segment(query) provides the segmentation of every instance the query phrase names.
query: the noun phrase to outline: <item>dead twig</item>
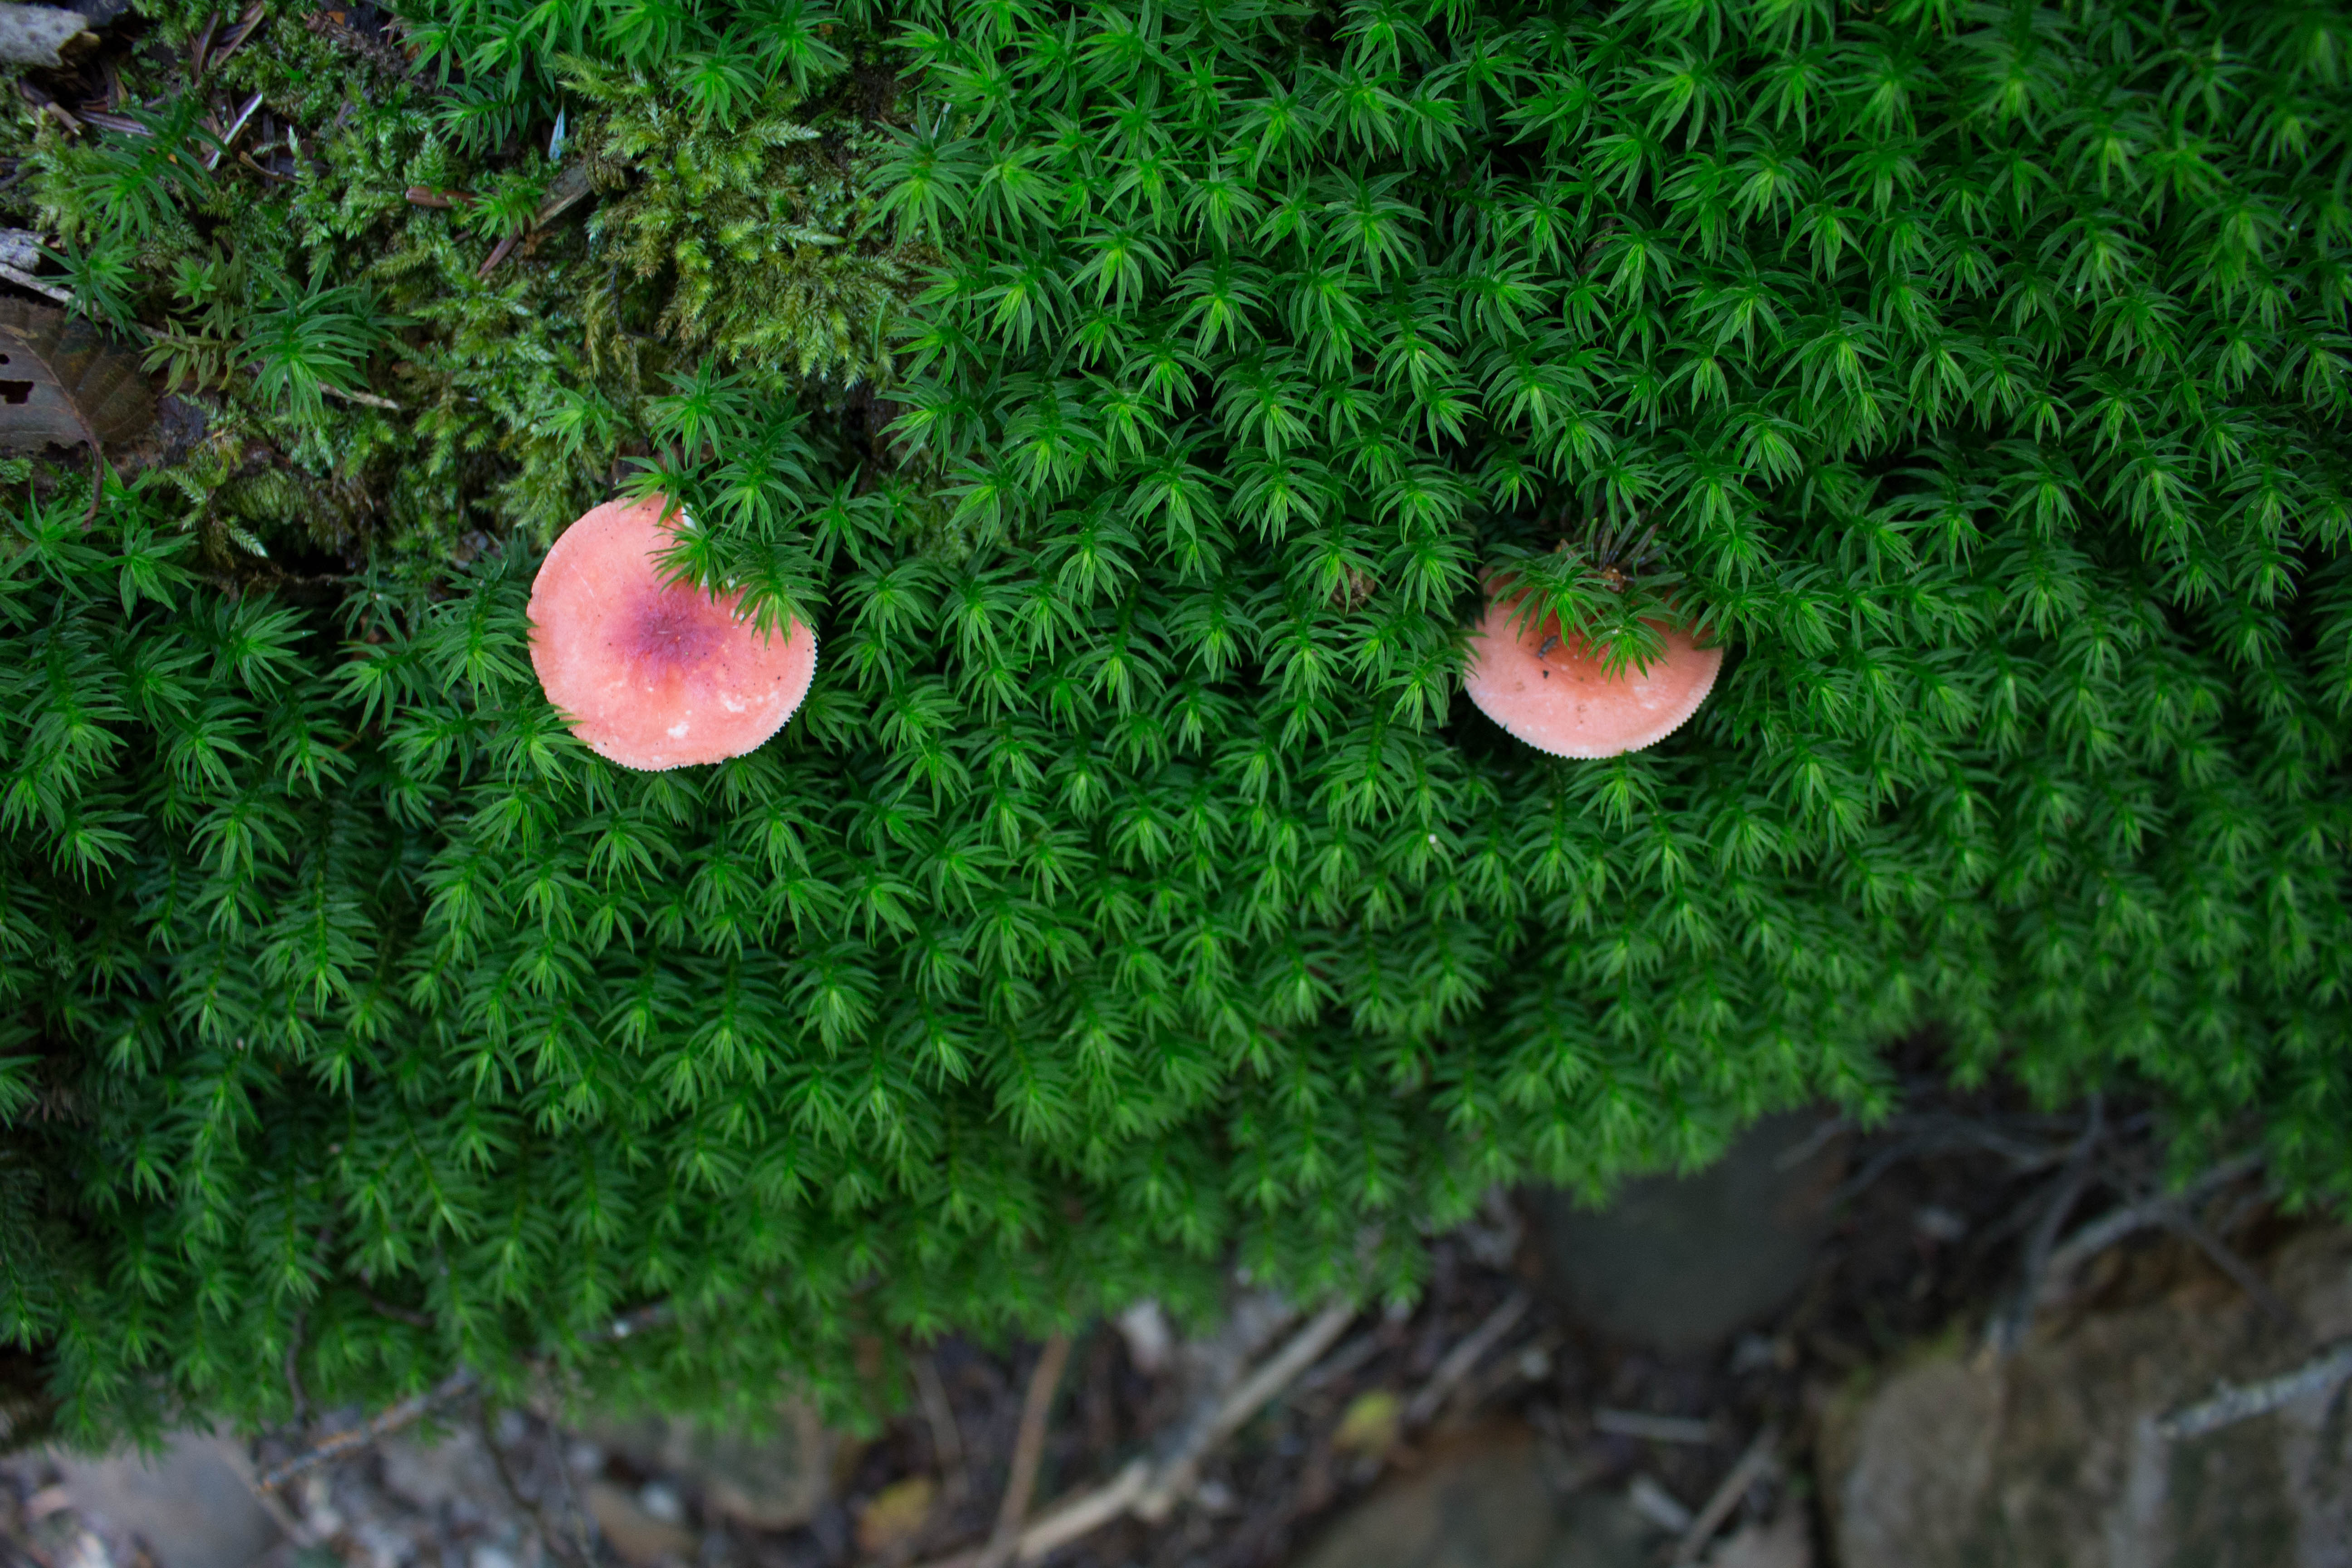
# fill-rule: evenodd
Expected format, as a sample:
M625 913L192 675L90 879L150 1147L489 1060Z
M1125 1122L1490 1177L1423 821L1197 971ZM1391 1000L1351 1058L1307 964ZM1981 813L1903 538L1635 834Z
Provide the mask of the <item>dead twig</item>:
M1376 1330L1359 1335L1318 1363L1298 1379L1288 1393L1294 1401L1336 1383L1378 1354L1388 1342L1382 1333Z
M299 1547L314 1547L323 1544L321 1535L257 1479L252 1457L245 1444L225 1440L215 1445L223 1459L247 1487L278 1530Z
M1517 1322L1533 1303L1529 1293L1523 1288L1516 1289L1446 1355L1407 1406L1403 1416L1408 1426L1423 1425L1435 1415L1456 1386Z
M214 13L209 16L205 28L194 47L189 66L189 75L192 81L201 79L205 68L207 53L220 21L219 14Z
M1773 1168L1780 1172L1791 1171L1801 1165L1842 1133L1853 1130L1855 1124L1851 1118L1834 1115L1821 1121L1804 1139L1782 1151L1774 1160Z
M1691 1528L1695 1516L1687 1506L1654 1476L1645 1473L1636 1475L1628 1485L1625 1494L1626 1500L1638 1513L1661 1531L1678 1538Z
M514 1473L509 1459L498 1439L489 1403L485 1400L478 1410L479 1436L490 1455L501 1485L511 1501L532 1521L546 1549L566 1563L585 1564L593 1561L574 1531L558 1531L550 1521L541 1502L535 1494L526 1494Z
M1200 1460L1221 1440L1240 1427L1315 1363L1352 1322L1357 1313L1353 1305L1340 1301L1326 1308L1178 1437L1159 1461L1133 1460L1111 1481L1059 1504L1020 1531L1010 1562L1033 1563L1129 1512L1153 1523L1165 1518L1180 1499L1194 1489ZM983 1548L932 1561L926 1568L980 1568Z
M2156 1431L2162 1436L2175 1441L2197 1437L2280 1408L2297 1400L2328 1392L2352 1377L2352 1342L2336 1345L2285 1373L2241 1388L2223 1384L2212 1397L2157 1421Z
M478 271L478 279L487 279L489 276L511 252L523 237L521 230L508 235L499 240Z
M1152 1471L1147 1460L1132 1460L1110 1484L1066 1501L1047 1512L1023 1533L1017 1560L1024 1563L1039 1561L1066 1545L1136 1510L1150 1485Z
M2256 1152L2222 1163L2197 1176L2177 1194L2158 1194L2121 1206L2084 1225L2053 1249L2045 1264L2042 1304L2063 1299L2081 1268L2095 1256L2141 1230L2162 1227L2169 1223L2169 1215L2260 1169L2265 1157Z
M533 216L530 226L533 232L544 229L557 217L593 194L593 187L584 168L575 164L559 174Z
M14 266L0 263L0 279L43 295L60 304L69 306L74 303L74 297L69 290L60 289Z
M2307 1331L2299 1314L2240 1256L2194 1217L2185 1207L2176 1205L2165 1219L2166 1226L2194 1245L2280 1326L2300 1336Z
M2090 1097L2088 1120L2052 1190L2049 1204L2038 1220L2028 1244L2021 1285L2008 1308L1995 1316L1988 1331L1988 1347L2002 1360L2014 1353L2031 1325L2057 1235L2087 1187L2094 1169L2094 1156L2105 1130L2102 1097Z
M1751 1484L1775 1468L1780 1434L1777 1426L1769 1425L1757 1435L1683 1532L1671 1562L1678 1567L1696 1563L1699 1554L1730 1516Z
M343 389L323 383L320 390L328 397L361 405L394 412L401 412L401 405L394 400L363 391Z
M258 1489L272 1489L332 1458L371 1443L417 1420L439 1405L458 1397L478 1386L480 1379L472 1369L462 1368L445 1378L432 1389L396 1403L363 1424L331 1435L260 1475L252 1484ZM617 1318L606 1328L581 1337L579 1347L612 1342L669 1321L673 1314L668 1305L656 1303Z
M1640 1412L1596 1408L1591 1421L1596 1431L1645 1441L1696 1446L1714 1446L1719 1437L1711 1422L1693 1418L1664 1416Z
M241 16L239 25L225 47L211 63L216 66L222 64L236 53L252 36L266 23L268 16L262 0L253 0Z
M479 1379L471 1369L461 1369L427 1391L398 1402L363 1424L332 1435L257 1477L251 1485L257 1495L268 1491L336 1457L369 1444L423 1417L437 1405L462 1395L476 1386Z
M2068 1146L2054 1147L2023 1141L1981 1121L1946 1115L1894 1118L1877 1131L1902 1135L1899 1142L1874 1153L1860 1172L1840 1185L1829 1200L1832 1207L1860 1196L1899 1163L1956 1148L1976 1148L2003 1157L2019 1174L2046 1168L2068 1158ZM1815 1151L1810 1139L1782 1157L1790 1168Z
M204 155L204 166L208 170L216 169L221 160L233 146L263 102L263 94L257 90L244 104L226 131L216 139L216 145Z
M976 1562L976 1568L1005 1568L1019 1548L1021 1531L1034 1495L1054 1398L1070 1353L1068 1334L1057 1331L1048 1340L1025 1392L1007 1487L992 1536Z
M951 1405L932 1357L925 1355L914 1358L912 1369L919 1403L931 1436L934 1459L942 1473L943 1500L951 1506L961 1500L968 1485L961 1431Z
M1134 1510L1148 1521L1164 1518L1180 1496L1189 1493L1196 1481L1199 1460L1207 1451L1245 1423L1323 1354L1353 1321L1357 1311L1351 1302L1333 1302L1228 1394L1206 1421L1194 1426L1159 1467Z

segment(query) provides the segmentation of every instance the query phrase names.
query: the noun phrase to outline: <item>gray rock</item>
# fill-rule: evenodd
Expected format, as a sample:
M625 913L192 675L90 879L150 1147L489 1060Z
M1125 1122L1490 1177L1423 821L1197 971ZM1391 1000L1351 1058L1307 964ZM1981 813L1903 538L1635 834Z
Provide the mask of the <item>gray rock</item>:
M626 1456L641 1469L667 1473L696 1489L710 1510L748 1527L771 1531L791 1529L808 1522L829 1498L837 1441L809 1406L793 1399L780 1404L772 1430L747 1435L710 1430L681 1419L659 1416L598 1424L591 1428L596 1440Z
M0 265L29 272L37 268L42 259L40 252L41 237L33 231L10 227L0 227Z
M1420 1472L1402 1478L1351 1510L1326 1532L1300 1563L1300 1568L1646 1568L1656 1534L1621 1498L1593 1492L1558 1497L1546 1474L1538 1445L1524 1434L1495 1436L1447 1452Z
M59 67L68 56L95 44L89 37L90 20L78 12L36 5L0 4L0 62L50 68Z
M1822 1119L1811 1112L1767 1118L1734 1142L1719 1162L1691 1176L1646 1178L1627 1183L1605 1210L1584 1209L1568 1193L1538 1189L1528 1194L1548 1292L1565 1309L1608 1332L1673 1354L1708 1350L1791 1297L1805 1280L1830 1218L1828 1201L1843 1172L1842 1148L1834 1142L1813 1148L1805 1159L1783 1166L1784 1156L1804 1146Z
M2034 1340L2005 1365L1947 1346L1896 1372L1874 1391L1839 1405L1825 1422L1821 1463L1843 1568L2352 1568L2352 1394L2344 1386L2198 1438L2168 1442L2154 1429L2158 1416L2209 1395L2218 1381L2249 1382L2298 1364L2310 1348L2273 1327L2229 1287L2201 1283L2146 1307L2095 1315L2062 1332ZM2352 1333L2352 1233L2330 1232L2303 1237L2276 1260L2272 1283L2302 1313L2320 1343Z
M383 1485L393 1496L429 1514L446 1514L454 1521L472 1525L500 1518L511 1506L493 1455L478 1432L470 1427L457 1427L429 1442L399 1436L379 1444Z
M666 1563L681 1563L692 1558L698 1542L694 1534L680 1525L659 1518L646 1509L637 1498L610 1482L599 1479L588 1482L583 1489L585 1502L606 1544L631 1568L657 1568Z
M114 1529L136 1536L162 1568L243 1568L279 1541L279 1531L246 1486L241 1455L226 1451L224 1439L186 1432L171 1435L161 1452L150 1458L132 1453L93 1458L60 1452L52 1457L75 1507Z

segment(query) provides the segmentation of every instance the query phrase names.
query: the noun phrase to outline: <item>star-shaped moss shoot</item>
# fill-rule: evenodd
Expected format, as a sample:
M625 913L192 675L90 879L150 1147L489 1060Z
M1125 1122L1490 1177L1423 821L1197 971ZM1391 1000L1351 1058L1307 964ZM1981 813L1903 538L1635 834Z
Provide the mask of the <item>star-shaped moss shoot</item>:
M1611 675L1601 658L1580 635L1563 635L1557 616L1513 621L1519 595L1496 595L1470 643L1465 689L1474 704L1515 738L1554 755L1580 759L1605 758L1645 748L1673 733L1698 710L1713 688L1724 657L1721 647L1699 647L1682 628L1650 623L1663 636L1664 652L1643 670L1628 665Z
M558 539L538 573L530 605L531 658L544 691L578 737L595 752L625 767L652 772L719 761L752 751L778 731L805 698L815 668L815 638L809 627L794 621L784 637L763 631L739 612L740 595L713 595L689 584L666 582L659 559L679 518L661 497L605 502L583 515Z

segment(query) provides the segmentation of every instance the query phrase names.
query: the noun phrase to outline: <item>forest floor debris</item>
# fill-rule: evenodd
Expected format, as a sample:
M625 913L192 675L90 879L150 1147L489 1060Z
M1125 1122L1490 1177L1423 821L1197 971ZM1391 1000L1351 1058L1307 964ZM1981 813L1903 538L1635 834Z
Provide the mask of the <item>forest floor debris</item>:
M1482 1442L1527 1455L1555 1498L1616 1499L1588 1523L1594 1541L1643 1531L1648 1553L1680 1563L1805 1563L1817 1521L1804 1480L1822 1414L1853 1373L1958 1326L1980 1336L2030 1301L2043 1327L2113 1305L2135 1278L2202 1272L2243 1295L2247 1265L2294 1229L2262 1201L2255 1165L2235 1163L2165 1198L2147 1120L2110 1109L2066 1117L1920 1090L1932 1108L1870 1131L1816 1121L1784 1153L1792 1165L1835 1149L1835 1211L1796 1295L1747 1331L1699 1351L1663 1352L1580 1321L1546 1291L1540 1233L1499 1196L1476 1224L1433 1242L1428 1290L1411 1310L1300 1306L1237 1284L1224 1319L1187 1338L1149 1305L1046 1347L943 1341L918 1358L908 1406L868 1439L802 1432L767 1465L677 1428L562 1426L523 1410L480 1413L469 1388L383 1413L343 1412L307 1443L255 1450L251 1473L268 1476L281 1537L255 1568L698 1564L698 1568L999 1568L1051 1558L1067 1568L1271 1568L1297 1558L1387 1478L1439 1487L1445 1455ZM21 1454L0 1463L0 1568L180 1568L166 1552L75 1495L52 1457ZM791 1493L789 1511L761 1513L761 1502Z

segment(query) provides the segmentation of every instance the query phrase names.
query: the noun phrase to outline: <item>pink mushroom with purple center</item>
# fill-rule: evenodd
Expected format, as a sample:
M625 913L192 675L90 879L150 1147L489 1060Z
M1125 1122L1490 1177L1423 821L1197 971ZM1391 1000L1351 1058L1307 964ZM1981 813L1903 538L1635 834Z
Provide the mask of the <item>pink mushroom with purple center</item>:
M1664 637L1664 651L1644 669L1627 665L1612 674L1582 637L1563 633L1557 615L1515 620L1522 595L1498 593L1491 597L1485 617L1471 639L1465 689L1475 705L1517 739L1559 757L1601 759L1643 749L1669 736L1696 713L1713 689L1724 658L1721 647L1700 647L1685 629L1649 622Z
M548 698L581 741L600 755L628 769L656 771L720 761L752 751L777 732L805 699L815 668L815 636L796 620L780 636L740 613L740 594L715 596L689 584L667 581L659 560L682 516L664 497L607 501L585 513L559 538L540 568L529 605L531 660Z

